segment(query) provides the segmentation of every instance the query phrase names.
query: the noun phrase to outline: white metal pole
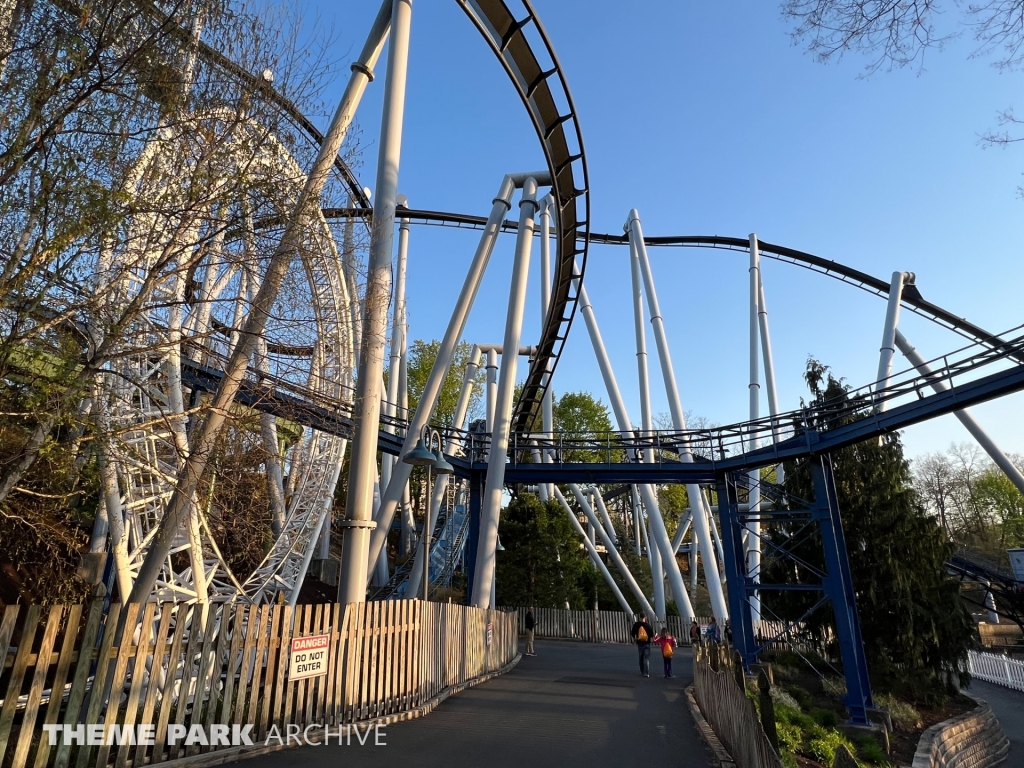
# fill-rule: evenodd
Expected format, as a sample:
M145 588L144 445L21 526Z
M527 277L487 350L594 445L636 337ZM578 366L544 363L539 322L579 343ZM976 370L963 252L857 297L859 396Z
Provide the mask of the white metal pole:
M398 416L402 401L400 391L402 380L402 361L406 352L406 339L405 292L410 224L408 217L400 219L398 248L395 270L395 285L392 315L392 332L388 372L387 393L387 400L384 406L385 414L390 417ZM381 460L380 486L385 489L390 481L396 458L385 454ZM413 532L409 526L409 516L401 515L400 550L405 553L412 540ZM398 204L408 208L408 199L403 195L399 195L397 199ZM394 433L395 427L385 427L386 431ZM382 558L378 557L378 569ZM378 582L381 575L378 571Z
M486 367L486 386L485 419L486 429L488 433L492 433L494 428L495 418L495 408L497 397L497 378L498 368L497 351L494 347L487 350Z
M595 502L602 521L609 535L614 542L618 541L616 532L609 513L604 501L597 486L590 487L590 492Z
M760 257L757 236L752 232L749 236L750 263L749 270L749 378L748 392L750 421L757 421L760 417L760 370L759 339L760 282ZM750 521L747 526L747 573L755 584L759 582L761 558L760 521ZM760 509L760 468L751 470L748 474L750 486L748 493L749 513L757 513ZM759 595L756 591L750 598L751 619L756 633L760 618L760 604ZM759 447L758 433L753 432L748 439L747 451L752 451Z
M674 427L677 432L686 432L685 416L680 400L666 334L644 240L638 212L632 209L627 222L627 231L631 242L635 244L634 252L638 259L646 291L647 302L658 351L669 405ZM706 515L694 514L694 529L700 541L700 548L704 555L703 560L706 580L713 612L717 619L722 622L729 616L708 528ZM687 484L687 491L691 506L707 504L698 484ZM688 441L684 439L678 444L680 460L685 463L691 463L693 459Z
M632 615L633 611L596 550L593 544L587 537L579 521L558 487L554 485L554 494L556 498L566 511L574 528L582 539L592 561L598 568L622 609L626 613ZM641 593L639 598L641 605L653 611Z
M541 289L541 327L545 326L550 304L551 283L550 223L550 213L553 203L553 199L550 193L540 200ZM542 402L542 429L545 436L549 438L553 436L553 394L549 370L545 374L545 390ZM543 484L542 497L553 497L553 484ZM544 451L542 457L543 463L551 463L553 459L548 451Z
M696 592L697 584L697 578L698 572L697 565L697 561L699 554L699 543L697 537L691 539L689 556L690 570L691 588Z
M895 335L899 320L903 287L908 278L913 278L909 274L897 271L892 274L889 296L883 330L875 389L876 397L880 398L883 391L887 388L895 349ZM885 411L887 407L885 400L877 399L875 406L877 412Z
M494 577L495 557L504 480L507 448L511 431L511 416L525 303L534 228L537 184L536 179L528 178L523 185L518 229L495 408L484 493L481 506L481 517L474 578L470 603L480 608L490 608L490 586Z
M371 525L373 480L376 468L380 409L380 392L387 321L387 309L391 296L391 274L395 216L405 99L412 6L412 0L393 0L392 24L375 190L374 218L371 235L360 363L353 408L354 423L347 503L348 529L344 537L338 601L343 604L365 601L368 562L376 563L377 552L368 560L368 542Z
M649 564L651 573L655 611L657 615L656 621L663 621L667 619L665 595L665 571L662 564L660 548L656 545L649 548ZM648 522L652 516L648 513Z
M640 509L640 504L638 490L636 485L631 485L631 497L632 521L634 532L634 540L637 557L640 557L642 552L641 538Z
M1006 475L1022 494L1024 494L1024 475L976 421L968 409L953 412L992 460ZM922 376L930 377L929 384L935 392L945 392L951 387L937 375L934 375L931 368L920 354L898 329L895 334L895 342L900 350Z
M410 420L401 454L405 455L414 447L419 435L433 413L441 387L462 334L505 215L510 208L510 199L516 184L513 176L505 176L493 204L492 209L433 365L420 398L416 412ZM377 526L371 535L370 556L375 558L384 545L387 533L411 472L411 465L399 460L394 467L392 480L384 490L379 513L375 520Z
M579 310L584 318L619 430L623 434L628 435L632 433L632 426L604 345L589 296L581 281L577 276L576 283L579 294ZM692 608L675 558L670 552L671 545L658 506L656 496L649 486L640 486L639 490L649 518L655 543L665 555L663 565L667 563L667 573L675 595L679 595L678 602L680 612L686 617L692 616ZM578 276L579 272L578 267L574 265L574 273Z
M678 552L684 538L691 526L692 518L692 511L686 510L683 514L676 531L675 535L673 536L672 543L674 551Z
M776 418L779 412L772 348L770 338L768 315L765 300L763 273L758 268L758 304L761 344L769 413L772 418L772 426L773 442L777 444L781 439L780 427ZM783 484L785 479L783 466L780 462L776 468L776 480L779 485Z
M384 0L343 95L291 214L280 242L273 253L251 311L240 333L240 338L224 370L225 376L213 400L213 405L176 485L129 597L130 602L141 603L147 601L154 588L166 557L181 526L192 508L195 491L202 479L210 456L247 369L257 340L263 334L275 299L300 241L300 228L310 205L318 200L340 149L388 33L389 25L406 27L402 34L407 41L410 0ZM402 20L394 19L394 5L403 6ZM372 434L376 441L376 418ZM390 240L387 257L390 263ZM389 60L389 85L391 65Z
M635 243L630 241L630 257L632 300L634 315L635 341L641 413L641 426L642 434L649 437L653 431L653 421L651 412L646 342L643 317L644 311L640 272ZM656 545L650 552L649 558L654 592L655 608L660 617L667 618L665 603L664 572L660 548ZM645 449L643 460L647 463L654 463L654 453L652 449ZM649 520L652 513L648 510Z
M598 520L596 515L581 488L577 484L571 483L568 486L588 521L588 525L600 538L610 558L622 576L629 589L642 604L646 603L641 590L633 575L619 553L613 541ZM656 614L659 619L664 618L664 613Z
M991 585L989 581L985 580L982 585L986 587L985 601L985 605L987 612L987 617L988 623L995 624L1000 624L1000 617L998 613L994 596L991 590Z

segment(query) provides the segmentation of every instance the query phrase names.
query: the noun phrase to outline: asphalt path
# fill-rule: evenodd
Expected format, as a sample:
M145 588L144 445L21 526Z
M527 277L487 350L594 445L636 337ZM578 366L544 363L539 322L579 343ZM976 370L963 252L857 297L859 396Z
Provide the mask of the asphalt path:
M1009 756L1003 764L1007 768L1018 768L1024 765L1024 693L978 680L973 680L969 689L969 693L989 703L1010 742Z
M449 698L426 717L387 726L378 737L384 744L375 747L372 733L361 747L353 736L350 745L310 746L294 747L243 761L246 768L329 768L394 765L422 768L522 768L623 766L709 768L713 765L710 754L697 733L685 703L684 689L692 682L690 650L679 648L675 660L676 678L664 679L659 658L651 657L652 677L644 678L639 673L634 646L624 645L537 641L537 657L524 657L512 671Z

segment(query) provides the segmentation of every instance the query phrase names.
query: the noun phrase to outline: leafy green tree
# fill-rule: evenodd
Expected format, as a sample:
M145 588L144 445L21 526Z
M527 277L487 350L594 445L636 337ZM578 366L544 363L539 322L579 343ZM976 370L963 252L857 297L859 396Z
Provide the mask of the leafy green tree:
M998 534L1000 548L1021 547L1024 543L1024 497L1010 479L1000 470L994 466L989 468L976 480L975 494L980 504L988 510L990 519L995 523L995 530Z
M594 449L576 449L568 450L564 453L563 460L573 462L605 462L609 460L609 450L600 448L601 444L614 437L611 420L607 406L598 398L587 392L580 391L566 393L554 399L553 410L555 430L567 440L593 440ZM612 450L611 461L621 461L621 451Z
M898 434L890 434L831 453L832 462L869 670L876 691L895 691L925 702L936 702L968 682L967 655L974 642L974 624L959 594L959 584L946 574L945 563L954 550L942 529L924 508L911 483L911 476ZM848 405L848 388L818 361L810 359L805 377L816 405L838 413ZM797 498L810 499L814 494L808 462L802 460L786 466L786 489ZM766 594L764 600L772 611L791 618L799 616L814 597L785 593ZM789 560L767 565L764 581L800 581L801 569ZM820 543L816 536L797 547L796 554L811 564L821 564ZM808 619L808 628L823 638L825 625L832 625L831 612L818 611ZM772 532L779 540L796 532L775 528ZM842 419L847 422L865 414L853 410Z
M600 577L594 570L563 508L555 501L544 504L534 494L519 494L502 513L499 534L504 551L497 553L497 575L496 596L498 604L512 606L564 607L567 601L572 609L582 610L591 607L595 583Z
M452 426L462 386L465 370L472 351L472 346L467 342L461 342L456 349L452 363L442 384L432 422L446 426ZM437 355L440 348L440 341L415 340L409 348L407 370L410 412L415 412ZM479 415L481 396L483 392L485 372L480 368L475 379L468 412L470 421Z

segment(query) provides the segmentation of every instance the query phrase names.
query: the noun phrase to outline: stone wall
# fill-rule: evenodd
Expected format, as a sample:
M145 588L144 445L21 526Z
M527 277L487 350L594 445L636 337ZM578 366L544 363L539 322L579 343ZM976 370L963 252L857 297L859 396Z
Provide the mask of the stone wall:
M922 734L914 760L911 768L989 768L1000 764L1006 759L1009 749L1009 742L987 702L975 699L979 706L970 712L932 726Z

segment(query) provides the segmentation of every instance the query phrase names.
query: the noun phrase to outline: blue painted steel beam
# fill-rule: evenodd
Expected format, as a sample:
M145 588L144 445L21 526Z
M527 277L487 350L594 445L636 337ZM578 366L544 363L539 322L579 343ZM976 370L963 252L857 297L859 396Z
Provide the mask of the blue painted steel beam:
M836 494L830 458L826 455L809 462L815 493L813 516L818 521L827 571L824 583L825 591L832 604L837 636L847 685L847 693L843 700L849 712L851 725L870 725L867 709L874 708L849 561Z

